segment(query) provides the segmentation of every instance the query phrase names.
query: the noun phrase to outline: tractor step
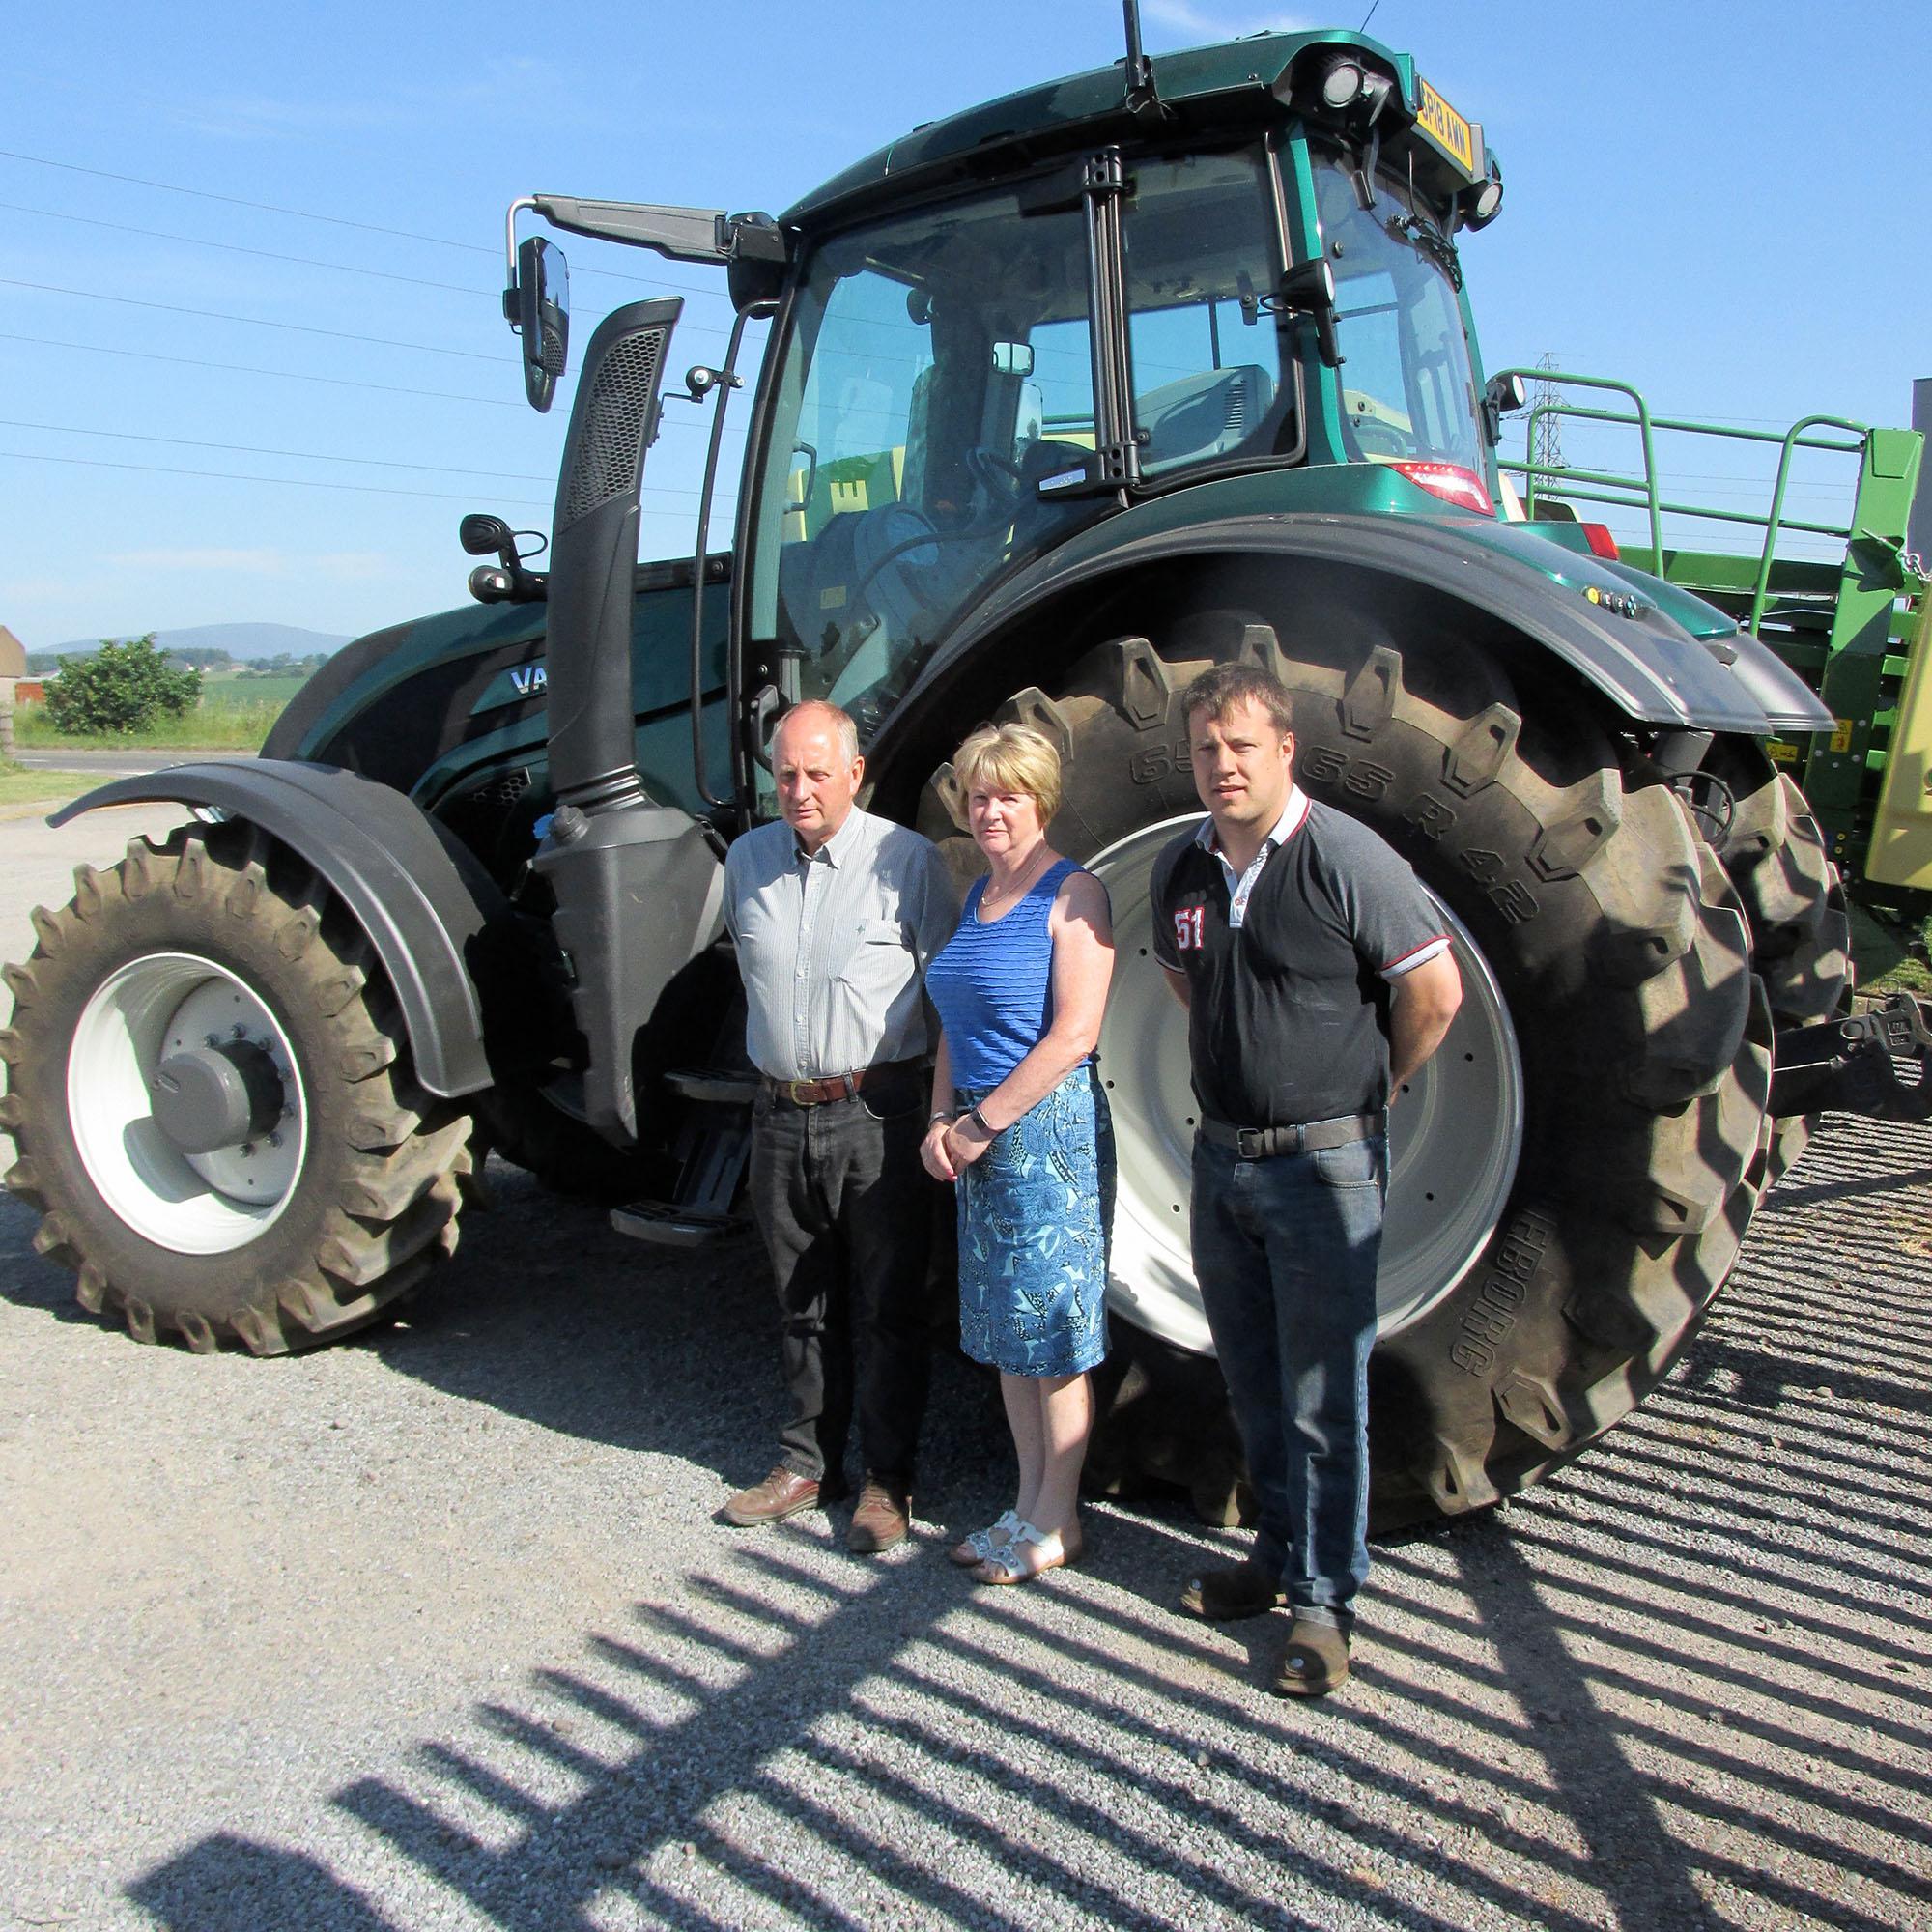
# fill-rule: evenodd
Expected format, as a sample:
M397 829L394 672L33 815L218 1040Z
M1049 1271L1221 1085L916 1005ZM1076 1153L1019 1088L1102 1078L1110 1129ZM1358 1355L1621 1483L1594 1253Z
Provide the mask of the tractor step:
M744 1225L737 1216L703 1214L673 1204L639 1201L611 1209L610 1219L614 1231L658 1245L685 1248L704 1247L726 1238Z
M667 1085L690 1103L674 1148L680 1170L672 1200L639 1200L611 1210L611 1225L618 1232L654 1244L686 1248L706 1246L730 1236L745 1225L745 1217L731 1211L750 1154L751 1104L758 1091L754 1073L728 1068L676 1069L665 1075Z

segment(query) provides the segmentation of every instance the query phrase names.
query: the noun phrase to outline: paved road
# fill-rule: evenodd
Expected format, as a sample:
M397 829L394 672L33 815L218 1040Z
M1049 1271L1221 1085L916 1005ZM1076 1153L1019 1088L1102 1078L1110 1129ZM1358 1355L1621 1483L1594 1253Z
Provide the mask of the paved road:
M617 1928L1303 1928L1440 1932L1924 1927L1932 1918L1932 1129L1836 1123L1764 1208L1722 1301L1670 1381L1588 1456L1502 1513L1378 1553L1351 1685L1318 1708L1279 1704L1255 1688L1275 1630L1184 1624L1171 1609L1181 1579L1225 1539L1169 1500L1092 1507L1087 1566L1019 1590L974 1590L941 1557L943 1541L1001 1507L1009 1455L990 1391L942 1356L923 1453L918 1543L871 1564L844 1553L841 1518L737 1533L713 1520L727 1491L767 1466L778 1400L773 1323L755 1252L651 1253L495 1162L496 1210L466 1219L462 1250L404 1319L338 1349L272 1363L140 1347L76 1310L68 1279L30 1251L33 1216L0 1194L0 1924L185 1932L617 1932ZM42 860L110 859L136 817L121 813ZM16 951L26 907L0 883L0 951Z
M96 772L104 776L141 775L178 764L249 759L255 754L233 750L180 750L156 751L134 748L99 750L44 750L29 748L15 750L15 761L30 768Z

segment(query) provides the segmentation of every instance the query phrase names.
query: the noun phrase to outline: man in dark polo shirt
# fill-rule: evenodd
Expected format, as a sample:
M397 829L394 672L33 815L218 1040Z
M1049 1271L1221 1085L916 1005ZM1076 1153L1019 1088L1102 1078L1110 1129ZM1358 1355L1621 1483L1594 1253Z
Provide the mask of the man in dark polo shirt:
M1213 1620L1254 1616L1285 1604L1293 1615L1272 1683L1282 1694L1321 1695L1346 1678L1352 1599L1367 1575L1366 1366L1376 1328L1376 1281L1387 1175L1385 1119L1391 1094L1435 1052L1461 1003L1461 981L1441 921L1407 865L1368 827L1306 796L1293 781L1293 700L1277 680L1251 665L1217 665L1184 694L1194 781L1209 820L1173 842L1156 861L1151 889L1156 955L1188 1012L1192 1080L1202 1118L1193 1153L1192 1244L1196 1274L1248 1462L1259 1516L1255 1544L1243 1562L1207 1571L1186 1588L1183 1605Z

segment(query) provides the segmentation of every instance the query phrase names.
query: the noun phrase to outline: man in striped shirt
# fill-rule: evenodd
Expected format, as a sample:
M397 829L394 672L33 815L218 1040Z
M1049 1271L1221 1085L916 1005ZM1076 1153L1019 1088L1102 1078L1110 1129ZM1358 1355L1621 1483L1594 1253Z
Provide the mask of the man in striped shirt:
M1293 1614L1272 1687L1284 1694L1321 1695L1346 1678L1352 1599L1367 1575L1367 1364L1376 1325L1376 1282L1386 1184L1386 1112L1391 1095L1435 1050L1461 1003L1461 980L1440 917L1406 864L1366 825L1306 797L1294 782L1292 698L1281 683L1255 667L1230 664L1203 672L1183 696L1195 783L1210 818L1162 852L1151 882L1156 955L1189 1014L1191 1074L1201 1118L1194 1151L1191 1230L1195 1270L1248 1462L1260 1520L1248 1558L1194 1579L1182 1598L1187 1608L1213 1619L1252 1616L1285 1605Z

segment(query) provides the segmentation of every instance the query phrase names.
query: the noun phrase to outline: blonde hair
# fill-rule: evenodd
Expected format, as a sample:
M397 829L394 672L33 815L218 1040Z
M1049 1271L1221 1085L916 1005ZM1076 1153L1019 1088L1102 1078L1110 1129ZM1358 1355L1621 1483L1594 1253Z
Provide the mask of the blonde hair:
M982 726L970 734L954 753L952 764L962 800L976 787L1026 795L1035 800L1042 828L1049 824L1059 810L1063 795L1061 761L1055 746L1041 732L1019 723Z

